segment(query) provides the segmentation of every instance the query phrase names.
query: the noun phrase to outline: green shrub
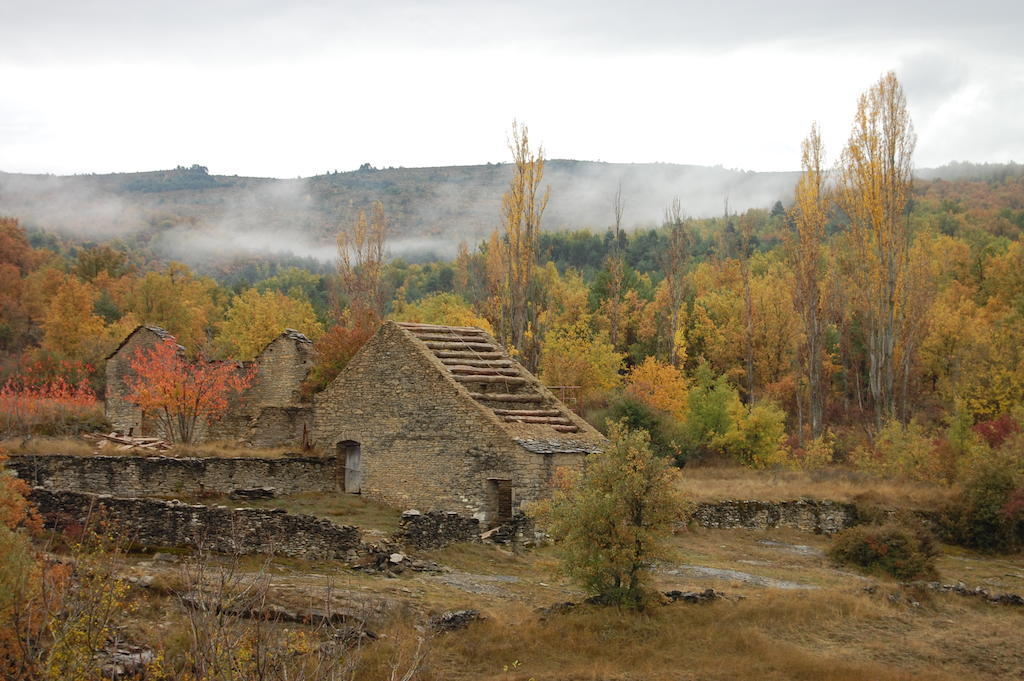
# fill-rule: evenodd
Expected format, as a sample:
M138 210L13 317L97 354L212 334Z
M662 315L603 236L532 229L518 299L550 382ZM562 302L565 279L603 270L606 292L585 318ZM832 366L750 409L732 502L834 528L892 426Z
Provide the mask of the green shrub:
M1024 481L1021 458L1011 451L1004 450L976 463L964 482L962 492L945 514L951 539L959 544L978 549L1001 552L1012 551L1024 546Z
M856 526L838 534L828 552L829 557L839 564L852 565L870 573L885 574L902 580L935 578L936 574L935 565L937 554L931 535L923 531L914 531L891 523L879 526Z
M733 412L742 407L736 389L730 385L724 374L716 377L707 363L702 363L695 372L694 381L689 393L687 415L682 434L684 455L688 459L703 458L723 453L713 442L728 433L733 427Z
M594 421L604 433L608 434L610 425L614 423L622 423L630 430L646 430L650 436L650 445L655 454L672 459L680 466L685 465L685 456L680 444L681 437L679 424L672 420L670 416L660 413L641 402L627 396L621 396L615 400L606 408L593 415Z
M940 458L937 453L935 442L916 421L904 424L894 419L887 422L877 434L871 447L858 447L851 456L851 461L858 469L882 477L889 477L932 482L939 482L944 479Z
M793 465L785 446L785 412L772 402L763 401L747 406L737 403L732 408L732 427L725 433L715 438L712 445L730 456L738 463L757 468L763 468Z

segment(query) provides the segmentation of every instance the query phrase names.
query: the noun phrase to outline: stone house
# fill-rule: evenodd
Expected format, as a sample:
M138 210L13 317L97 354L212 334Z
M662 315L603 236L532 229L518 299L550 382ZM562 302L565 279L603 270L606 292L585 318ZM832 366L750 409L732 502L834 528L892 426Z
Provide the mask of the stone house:
M345 491L359 492L395 507L454 511L498 525L527 503L548 495L554 473L559 467L579 468L588 453L599 451L608 444L604 437L562 403L484 331L478 328L386 322L353 358L342 373L314 401L314 437L321 447L332 449L344 460Z
M301 402L299 390L313 364L313 344L306 336L292 329L287 329L260 352L253 362L237 362L239 370L256 369L254 380L246 391L232 398L228 411L218 420L197 425L196 441L213 440L236 440L260 447L289 446L299 444L312 425L312 404ZM137 435L160 435L157 423L128 400L126 380L132 374L131 363L137 352L174 337L160 327L144 325L134 329L106 359L106 416L116 430Z

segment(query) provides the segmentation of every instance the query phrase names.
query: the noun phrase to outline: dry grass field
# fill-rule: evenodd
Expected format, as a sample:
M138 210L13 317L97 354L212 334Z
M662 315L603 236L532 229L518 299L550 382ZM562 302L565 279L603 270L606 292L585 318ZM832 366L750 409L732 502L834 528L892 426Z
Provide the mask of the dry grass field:
M686 497L695 501L715 501L727 499L762 500L788 500L802 497L845 502L860 502L893 508L930 509L940 506L953 496L954 490L946 486L908 481L880 480L856 471L838 468L810 472L785 470L767 471L735 466L718 466L692 467L683 468L680 490Z
M689 680L719 681L806 680L943 680L1020 678L1024 673L1024 648L1020 644L1024 608L990 604L979 599L909 587L835 567L824 554L830 539L794 531L688 530L675 537L676 556L654 570L657 589L702 590L711 587L729 596L707 604L655 604L642 614L582 604L566 613L543 615L537 609L566 601L581 602L583 595L557 573L557 557L550 546L516 554L490 545L458 545L418 555L449 568L441 574L406 571L394 577L350 571L339 563L249 559L242 568L269 579L268 601L290 607L358 608L373 613L370 626L383 638L349 654L358 658L358 678L387 678L388 663L418 635L411 627L433 613L468 608L480 610L485 618L463 630L431 636L422 678L433 680ZM938 570L944 584L959 581L997 591L1024 592L1024 556L989 557L943 547ZM130 574L157 574L156 585L140 596L150 604L139 611L156 619L137 619L141 631L174 631L175 591L182 588L180 566L139 557L125 571Z

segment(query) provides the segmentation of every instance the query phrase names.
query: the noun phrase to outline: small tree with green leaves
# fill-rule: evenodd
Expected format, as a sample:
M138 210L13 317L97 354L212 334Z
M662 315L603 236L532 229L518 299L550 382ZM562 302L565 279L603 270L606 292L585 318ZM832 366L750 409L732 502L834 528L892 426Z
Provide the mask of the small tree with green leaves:
M653 454L648 433L643 430L629 430L620 422L610 427L611 445L603 452L590 455L581 474L577 476L559 475L558 488L552 498L538 506L536 515L559 546L566 574L595 597L598 602L641 609L647 601L647 584L652 561L669 556L669 537L674 524L684 516L684 505L676 493L675 480L679 473L670 459Z

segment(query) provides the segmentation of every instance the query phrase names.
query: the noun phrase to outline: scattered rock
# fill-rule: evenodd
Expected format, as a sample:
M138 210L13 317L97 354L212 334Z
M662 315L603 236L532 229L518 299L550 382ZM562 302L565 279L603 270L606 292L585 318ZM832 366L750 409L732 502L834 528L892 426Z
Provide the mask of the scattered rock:
M664 596L671 602L675 602L682 601L688 603L706 603L718 600L728 600L742 597L734 597L710 588L700 591L690 591L672 590L664 592Z
M121 679L144 678L147 666L155 660L156 655L152 649L139 646L118 646L104 649L97 657L103 678L108 679Z
M991 603L1014 606L1024 606L1024 597L1019 594L1009 593L991 592L981 587L969 588L961 581L954 584L944 584L937 582L910 582L902 586L924 588L932 591L953 593L963 596L980 598Z
M170 553L158 552L153 555L152 560L162 562L178 562L179 558L175 555Z
M389 562L396 565L401 563L407 559L405 554L395 552L397 553L391 553L389 557Z
M436 616L432 617L428 620L428 627L435 632L446 632L458 630L468 627L470 623L485 619L478 610L467 610L447 611Z
M278 494L276 488L270 487L254 487L252 488L241 488L232 490L229 495L232 500L260 500L277 498Z
M765 577L735 570L715 568L695 565L672 565L663 570L666 574L675 575L680 575L684 574L692 577L728 580L734 581L749 585L788 590L803 589L818 589L818 586Z
M201 593L192 593L179 595L180 601L186 608L203 611L212 611L246 619L305 624L313 626L335 626L344 625L364 628L364 622L361 617L349 610L335 609L327 611L319 609L289 609L275 604L233 605L225 607L209 594Z

